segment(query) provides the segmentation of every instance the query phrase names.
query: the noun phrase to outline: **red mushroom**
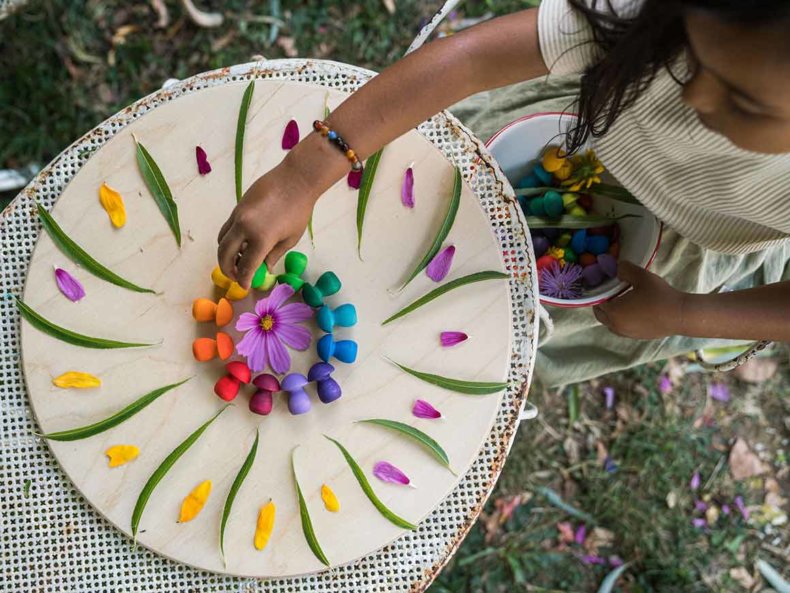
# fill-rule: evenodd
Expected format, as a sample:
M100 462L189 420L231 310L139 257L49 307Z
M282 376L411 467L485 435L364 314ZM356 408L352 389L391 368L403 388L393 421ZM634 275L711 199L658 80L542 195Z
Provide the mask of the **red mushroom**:
M273 405L273 393L281 390L279 381L272 375L264 373L256 377L252 382L258 389L253 395L249 404L249 409L254 413L262 415L267 415L271 412Z
M226 364L225 368L228 374L244 384L250 383L251 377L251 372L248 366L244 362L238 361L233 361Z
M225 375L218 380L215 384L214 391L219 397L225 401L232 401L238 394L240 387L240 381L235 377L231 375Z

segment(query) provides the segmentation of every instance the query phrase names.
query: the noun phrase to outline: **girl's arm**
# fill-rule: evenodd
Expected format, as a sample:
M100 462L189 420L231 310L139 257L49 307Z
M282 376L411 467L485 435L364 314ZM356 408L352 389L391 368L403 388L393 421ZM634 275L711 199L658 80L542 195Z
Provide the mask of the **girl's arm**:
M370 81L350 97L331 114L329 122L362 160L441 110L474 93L545 75L548 71L541 55L537 32L537 9L530 9L490 21L429 44L398 62ZM349 167L347 159L323 137L313 132L295 147L277 167L257 180L248 190L220 231L218 257L223 272L247 288L256 269L264 258L271 266L301 237L316 201L322 193L347 174Z
M705 338L790 341L790 281L776 283L745 290L721 293L703 294L684 293L673 288L658 276L628 262L620 262L618 276L633 286L629 292L593 309L597 319L616 334L639 339L654 339L674 335Z

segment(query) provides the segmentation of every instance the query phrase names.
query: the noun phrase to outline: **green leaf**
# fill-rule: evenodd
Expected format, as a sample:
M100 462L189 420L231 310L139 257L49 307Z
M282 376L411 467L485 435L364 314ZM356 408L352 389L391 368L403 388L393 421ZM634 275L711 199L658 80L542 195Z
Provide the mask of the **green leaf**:
M484 271L471 274L451 281L438 287L405 307L381 323L381 325L386 325L395 320L405 316L422 306L430 302L448 292L466 285L478 282L499 279L505 279L509 277L508 274L496 271Z
M450 467L448 455L438 442L422 431L402 422L385 419L365 419L357 422L381 426L390 429L408 437L416 441L425 448L444 466L452 471Z
M250 81L245 91L241 103L237 123L235 146L235 190L237 203L241 200L243 195L242 186L243 153L245 132L247 115L253 94L255 83L254 79Z
M149 499L156 487L182 455L200 438L205 431L227 407L227 405L221 409L212 417L191 434L169 454L156 470L152 474L144 486L139 495L132 514L131 525L132 533L135 540L137 534L141 517Z
M343 455L363 491L371 502L382 516L397 526L405 529L416 530L418 526L402 518L389 509L376 495L361 468L342 444L336 440L326 435L323 436L336 445Z
M596 593L611 593L617 580L625 570L630 566L630 562L621 565L613 570L605 577Z
M156 400L165 393L183 384L190 379L186 379L179 382L158 388L139 398L111 416L93 424L68 430L40 435L45 439L57 441L72 441L84 439L106 431L120 424L138 413Z
M470 395L483 395L492 394L503 390L507 388L508 382L480 382L460 380L423 372L415 370L400 364L394 361L390 361L405 372L421 380L448 390L454 391Z
M145 147L135 138L137 149L137 163L144 180L156 203L174 235L178 246L181 247L181 234L178 216L177 206L174 200L170 189L159 167Z
M568 409L569 423L570 428L578 420L580 407L579 392L578 385L574 384L569 389Z
M313 216L312 213L308 221L307 228L308 234L312 245L314 246L314 241L313 220Z
M68 257L87 271L99 278L118 286L140 293L154 293L154 290L141 287L119 276L98 262L64 232L51 215L40 203L36 202L37 211L43 227L58 248Z
M577 509L571 505L563 501L559 494L550 488L546 487L538 487L537 492L542 496L552 505L562 510L568 514L589 524L595 525L598 522L589 514Z
M17 307L21 316L25 319L34 327L45 333L62 341L75 345L87 348L98 349L114 349L144 347L149 347L155 344L125 342L93 337L77 333L57 325L43 317L20 299L15 297Z
M361 259L361 248L363 224L369 198L374 178L383 152L383 148L378 151L369 157L365 164L359 190L358 197L356 218L358 239L358 254Z
M328 567L330 563L323 551L316 536L305 500L297 478L295 463L295 455L296 447L291 453L291 462L295 486L297 494L300 512L300 516L303 532L310 548L318 560Z
M454 177L453 188L448 209L442 224L433 242L422 259L417 265L401 287L401 290L407 286L431 261L435 257L449 233L454 223L460 203L460 199L462 188L462 178L460 169L456 166L454 169Z
M564 215L558 218L553 219L544 217L528 216L526 218L527 226L532 229L557 228L577 230L611 225L616 222L623 219L629 218L640 217L638 215L628 214L614 217L599 215L591 215L580 217L569 215Z
M235 499L240 488L247 476L255 459L259 441L259 431L256 429L256 436L251 448L245 460L239 470L232 484L224 505L221 521L220 530L220 549L223 560L226 564L224 549L224 538L226 525Z
M758 559L756 563L758 569L767 582L775 589L777 593L790 593L790 585L772 565L762 559Z

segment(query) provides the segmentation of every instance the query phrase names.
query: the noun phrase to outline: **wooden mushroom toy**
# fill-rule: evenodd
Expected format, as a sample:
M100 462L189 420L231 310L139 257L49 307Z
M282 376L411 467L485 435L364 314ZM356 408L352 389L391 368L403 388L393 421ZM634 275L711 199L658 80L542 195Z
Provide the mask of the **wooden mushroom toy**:
M280 384L276 377L270 374L265 373L257 376L251 383L258 388L249 401L249 408L253 413L266 416L271 412L273 405L273 393L281 390Z

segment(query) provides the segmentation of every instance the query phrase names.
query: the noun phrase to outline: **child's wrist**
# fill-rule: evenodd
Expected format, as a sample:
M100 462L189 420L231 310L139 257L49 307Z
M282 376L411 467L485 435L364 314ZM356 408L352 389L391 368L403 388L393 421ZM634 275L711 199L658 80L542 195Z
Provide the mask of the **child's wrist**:
M315 133L311 133L287 154L282 164L291 178L298 179L303 191L307 192L314 202L328 189L341 178L345 176L350 169L346 158L324 138Z

